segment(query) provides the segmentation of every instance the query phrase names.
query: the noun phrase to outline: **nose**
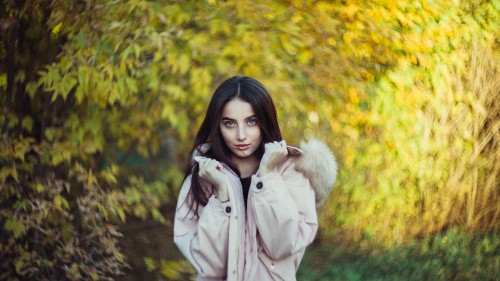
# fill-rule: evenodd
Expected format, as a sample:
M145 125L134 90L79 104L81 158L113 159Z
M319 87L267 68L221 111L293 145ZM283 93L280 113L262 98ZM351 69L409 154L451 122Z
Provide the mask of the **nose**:
M244 126L240 125L238 126L237 135L237 139L238 141L242 141L246 140L246 134Z

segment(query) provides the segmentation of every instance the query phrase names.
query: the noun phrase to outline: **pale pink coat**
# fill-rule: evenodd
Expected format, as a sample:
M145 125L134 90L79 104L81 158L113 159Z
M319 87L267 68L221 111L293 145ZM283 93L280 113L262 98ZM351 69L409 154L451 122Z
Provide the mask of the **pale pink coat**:
M312 175L297 171L295 158L289 157L272 172L262 177L258 174L252 176L246 211L245 208L241 183L237 175L225 165L223 171L228 181L230 202L222 203L212 195L206 206L198 208L199 218L195 217L190 209L189 192L192 176L187 177L180 190L174 224L174 240L182 253L198 272L198 280L264 281L271 280L293 281L306 248L313 240L318 228L315 198L315 190L311 186L309 179L304 176L314 177L314 173L323 172L319 185L324 184L328 194L335 181L323 178L324 174L332 175L329 171L336 174L336 164L334 158L323 160L317 158L301 164L313 169ZM334 156L329 151L324 152L319 149L314 157ZM323 169L314 167L315 163L321 166L332 161L335 166ZM310 179L314 184L316 179Z
M325 144L314 139L300 145L304 153L299 157L289 157L272 172L262 177L258 173L252 176L246 211L244 203L241 183L237 175L225 165L223 171L228 181L230 202L222 203L212 195L206 206L198 208L199 219L190 209L189 191L191 183L191 176L187 177L180 190L174 224L174 240L182 253L198 272L198 280L264 281L271 280L293 281L306 248L313 240L318 228L318 220L316 212L316 204L321 205L331 192L337 175L337 164L334 156Z

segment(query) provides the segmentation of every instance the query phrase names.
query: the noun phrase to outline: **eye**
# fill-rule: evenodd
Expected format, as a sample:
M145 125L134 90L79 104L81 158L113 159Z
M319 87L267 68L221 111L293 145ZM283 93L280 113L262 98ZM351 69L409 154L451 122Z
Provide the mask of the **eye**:
M222 123L227 127L231 127L236 126L236 123L234 121L228 120L226 120Z
M252 119L248 119L247 122L248 125L253 126L251 125L255 125L257 124L257 120L253 118Z

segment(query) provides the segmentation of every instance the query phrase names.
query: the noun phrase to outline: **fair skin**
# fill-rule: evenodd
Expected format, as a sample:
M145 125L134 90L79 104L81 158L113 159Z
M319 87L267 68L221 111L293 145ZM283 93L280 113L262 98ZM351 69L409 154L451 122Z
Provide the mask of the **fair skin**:
M219 127L223 138L226 145L232 153L231 157L233 162L236 164L243 178L251 175L257 168L260 160L255 157L255 152L260 146L262 139L260 127L257 122L257 118L251 105L247 102L239 98L234 98L226 103L222 110L221 121Z
M254 154L260 145L262 140L261 131L251 104L237 97L226 103L223 108L221 121L219 127L225 143L231 152L232 161L236 164L240 172L242 178L250 177L259 167L259 172L262 176L272 171L288 154L285 141L269 143L265 144L265 152L260 162ZM222 164L213 159L205 158L199 160L200 165L199 176L216 186L219 200L224 201L228 201L227 186L224 174L222 172Z

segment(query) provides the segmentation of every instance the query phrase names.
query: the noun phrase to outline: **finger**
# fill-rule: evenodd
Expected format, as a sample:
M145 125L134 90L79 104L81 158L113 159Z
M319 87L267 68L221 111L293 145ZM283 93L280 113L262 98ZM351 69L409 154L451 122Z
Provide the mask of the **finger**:
M286 146L286 142L284 141L279 141L281 142L276 141L274 142L273 143L273 151L274 151L280 154L286 155L287 151Z
M218 162L217 161L216 168L217 170L221 172L222 172L223 168L222 164Z
M212 159L208 164L207 162L207 169L214 170L218 170L220 171L221 164L216 160Z
M270 150L276 150L276 148L280 146L278 142L276 141L272 142L271 142L267 144Z
M210 165L211 159L207 159L203 161L202 162L202 168L205 172L206 171L209 169Z
M207 166L207 158L203 158L205 159L201 159L199 163L200 168L200 172L205 171Z
M220 162L214 159L210 164L211 166L212 167L218 170L219 170L221 166L222 166Z
M284 155L288 155L287 144L285 140L282 140L280 143L280 149Z
M207 170L211 171L211 172L215 170L216 168L216 162L215 160L211 160L208 164L207 162Z
M283 141L279 141L281 142L277 142L276 147L276 148L279 152L284 153L284 152L286 149L286 143ZM283 147L283 143L285 144Z
M265 153L269 154L270 153L273 151L274 151L274 144L272 143L266 143L265 146Z
M216 166L218 162L219 161L217 161L213 159L211 159L210 163L209 161L209 166L212 167Z
M212 164L214 160L209 158L205 158L200 161L200 168L199 173L200 177L204 178L209 177Z
M286 149L287 144L285 140L282 140L280 143L281 147L285 149Z

